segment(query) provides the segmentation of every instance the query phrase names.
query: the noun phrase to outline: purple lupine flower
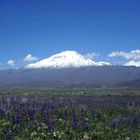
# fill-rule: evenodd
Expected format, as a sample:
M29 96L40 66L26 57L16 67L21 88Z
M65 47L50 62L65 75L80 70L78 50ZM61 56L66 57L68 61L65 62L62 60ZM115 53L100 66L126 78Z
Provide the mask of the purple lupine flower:
M112 120L111 123L112 126L115 127L119 126L120 122L120 120L118 119L114 119L116 120Z
M41 112L42 120L45 121L45 110L46 106L44 105L42 105L41 108Z
M64 115L64 126L66 126L67 116L67 110L65 108Z
M42 117L43 121L47 124L48 128L47 130L48 132L52 132L53 128L52 126L52 122L48 113L46 112L44 112Z
M139 121L138 117L134 116L131 120L132 125L135 126L139 123Z
M119 125L122 125L130 123L129 122L129 117L121 117L123 118L119 119Z
M34 111L34 106L32 106L32 107L28 109L28 114L31 120L34 119L35 109Z
M0 109L0 116L4 116L5 115L5 111L1 108Z
M78 123L75 113L73 113L72 118L72 125L74 129L76 129L78 124Z
M15 118L15 122L16 124L21 122L21 115L17 114L17 116Z
M49 116L47 112L45 110L42 114L42 119L46 124L48 122L49 118Z
M52 123L50 119L49 119L47 123L48 125L48 132L52 132L53 128L52 130Z

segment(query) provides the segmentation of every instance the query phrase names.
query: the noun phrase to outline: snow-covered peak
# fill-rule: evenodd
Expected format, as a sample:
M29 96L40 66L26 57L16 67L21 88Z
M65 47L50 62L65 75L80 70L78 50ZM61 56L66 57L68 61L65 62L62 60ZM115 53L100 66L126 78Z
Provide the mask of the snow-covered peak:
M26 66L26 68L76 68L88 66L97 66L106 65L105 63L107 62L95 62L92 60L83 56L77 52L75 51L71 51L67 50L69 51L64 51L60 53L54 55L48 58L42 60L36 63L33 63ZM108 62L107 66L109 64Z

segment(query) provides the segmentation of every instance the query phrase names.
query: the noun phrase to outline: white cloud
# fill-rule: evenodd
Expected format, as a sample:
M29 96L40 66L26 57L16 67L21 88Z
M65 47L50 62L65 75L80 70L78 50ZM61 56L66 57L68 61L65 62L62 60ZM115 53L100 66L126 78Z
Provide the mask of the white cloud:
M99 62L94 62L98 65L96 66L106 66L113 65L111 63L103 61Z
M127 52L121 51L117 51L113 52L108 55L110 57L119 57L123 58L127 60L132 60L136 61L140 60L140 50L132 50L134 51Z
M100 55L100 54L93 52L92 53L88 53L84 56L87 58L92 59L96 57L99 57Z
M133 66L140 67L140 61L130 61L126 63L125 62L124 66Z
M7 64L11 66L15 66L15 64L14 60L10 59L11 60L8 60Z
M25 62L30 62L37 61L39 59L37 57L33 56L30 54L28 54L24 59Z

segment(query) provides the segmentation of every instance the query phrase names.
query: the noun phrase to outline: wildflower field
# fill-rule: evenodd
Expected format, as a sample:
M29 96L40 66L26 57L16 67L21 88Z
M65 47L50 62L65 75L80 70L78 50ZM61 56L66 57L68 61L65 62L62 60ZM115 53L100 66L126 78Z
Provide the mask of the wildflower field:
M26 94L15 94L11 93L5 94L0 95L0 140L140 140L140 95L132 93L128 94L90 94L86 94L84 91L84 94L52 94L54 93L46 94Z

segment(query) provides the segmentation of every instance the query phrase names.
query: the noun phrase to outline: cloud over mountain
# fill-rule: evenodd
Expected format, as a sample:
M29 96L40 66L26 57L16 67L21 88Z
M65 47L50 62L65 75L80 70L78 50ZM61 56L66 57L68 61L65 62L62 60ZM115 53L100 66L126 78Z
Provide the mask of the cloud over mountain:
M11 66L15 66L15 61L11 59L9 60L8 60L7 64Z
M137 61L140 60L140 50L134 50L129 52L119 51L115 51L109 54L108 56L111 57L120 57L127 60L133 60Z
M140 61L130 61L128 62L127 62L123 65L126 66L133 66L140 67Z
M99 57L100 55L100 54L93 52L92 53L88 53L84 56L90 59L92 59L96 57Z
M30 62L37 61L39 59L37 57L33 56L30 54L28 54L24 59L25 62Z

